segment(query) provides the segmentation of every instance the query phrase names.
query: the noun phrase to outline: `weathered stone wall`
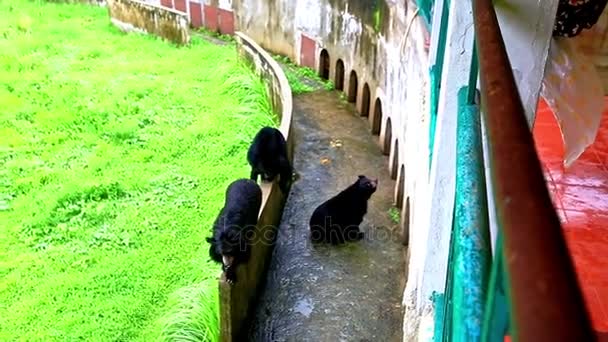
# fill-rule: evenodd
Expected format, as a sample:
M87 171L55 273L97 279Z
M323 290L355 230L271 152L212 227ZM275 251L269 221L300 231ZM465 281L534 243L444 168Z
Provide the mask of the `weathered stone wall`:
M108 0L107 4L112 23L124 31L134 31L143 32L156 35L180 45L189 44L190 38L188 24L188 17L183 13L162 7L135 0Z
M227 284L222 277L219 284L220 296L220 328L222 341L244 341L243 332L259 291L259 287L265 278L266 271L273 247L277 228L280 221L286 197L281 191L276 181L270 184L262 183L263 201L256 230L254 236L250 261L237 269L237 281L234 285ZM287 80L282 70L273 58L250 38L241 33L236 32L237 50L242 59L248 61L257 74L264 80L271 98L273 110L280 119L280 130L287 140L289 159L293 158L293 141L291 129L292 117L292 94Z

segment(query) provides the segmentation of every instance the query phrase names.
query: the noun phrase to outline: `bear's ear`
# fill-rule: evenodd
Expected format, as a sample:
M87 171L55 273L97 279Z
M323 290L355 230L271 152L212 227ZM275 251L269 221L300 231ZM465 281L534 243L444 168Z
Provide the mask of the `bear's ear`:
M365 178L365 175L359 175L358 178L359 179Z
M212 243L213 242L213 238L211 237L207 237L206 240L208 243Z

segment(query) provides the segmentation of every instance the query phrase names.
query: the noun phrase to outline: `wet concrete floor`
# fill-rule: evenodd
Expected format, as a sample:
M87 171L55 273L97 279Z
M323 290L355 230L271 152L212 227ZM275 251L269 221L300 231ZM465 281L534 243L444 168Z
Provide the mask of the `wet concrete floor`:
M322 90L294 96L294 133L295 143L294 166L300 178L293 185L285 207L266 281L266 288L260 299L250 329L250 341L332 341L402 341L402 311L401 302L405 281L404 248L399 242L397 225L390 219L389 210L393 203L394 182L389 176L386 156L382 155L377 136L371 136L368 121L354 114L354 107L339 98L337 93ZM340 246L310 244L308 222L313 210L321 203L354 182L360 173L379 180L378 189L370 199L368 213L361 226L366 236L364 240Z

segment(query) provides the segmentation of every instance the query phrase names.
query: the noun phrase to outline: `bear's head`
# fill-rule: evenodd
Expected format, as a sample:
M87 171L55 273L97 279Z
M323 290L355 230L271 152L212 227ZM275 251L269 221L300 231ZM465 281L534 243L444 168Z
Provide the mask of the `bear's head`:
M368 198L376 191L378 183L378 179L373 179L373 180L369 178L364 175L359 175L356 183L357 187L358 190L365 194Z
M223 269L226 270L233 266L236 257L237 257L242 253L241 242L241 234L237 231L229 229L223 231L218 238L207 238L207 241L211 244L211 248L213 248L216 254L222 256Z

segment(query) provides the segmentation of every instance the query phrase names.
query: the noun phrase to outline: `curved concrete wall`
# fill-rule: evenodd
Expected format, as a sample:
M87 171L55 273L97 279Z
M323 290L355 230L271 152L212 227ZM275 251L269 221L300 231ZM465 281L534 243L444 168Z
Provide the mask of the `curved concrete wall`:
M253 241L250 261L237 269L237 282L231 285L226 282L223 274L219 284L220 302L220 332L222 341L233 341L244 340L242 336L247 320L259 291L260 284L264 280L269 259L273 248L276 231L280 221L286 197L281 191L276 181L272 183L262 183L263 200ZM291 129L292 117L292 94L287 80L281 68L273 58L250 38L242 33L236 32L237 51L243 59L250 62L255 71L265 82L271 99L274 112L281 120L279 128L285 137L288 145L289 159L293 157L293 141Z

